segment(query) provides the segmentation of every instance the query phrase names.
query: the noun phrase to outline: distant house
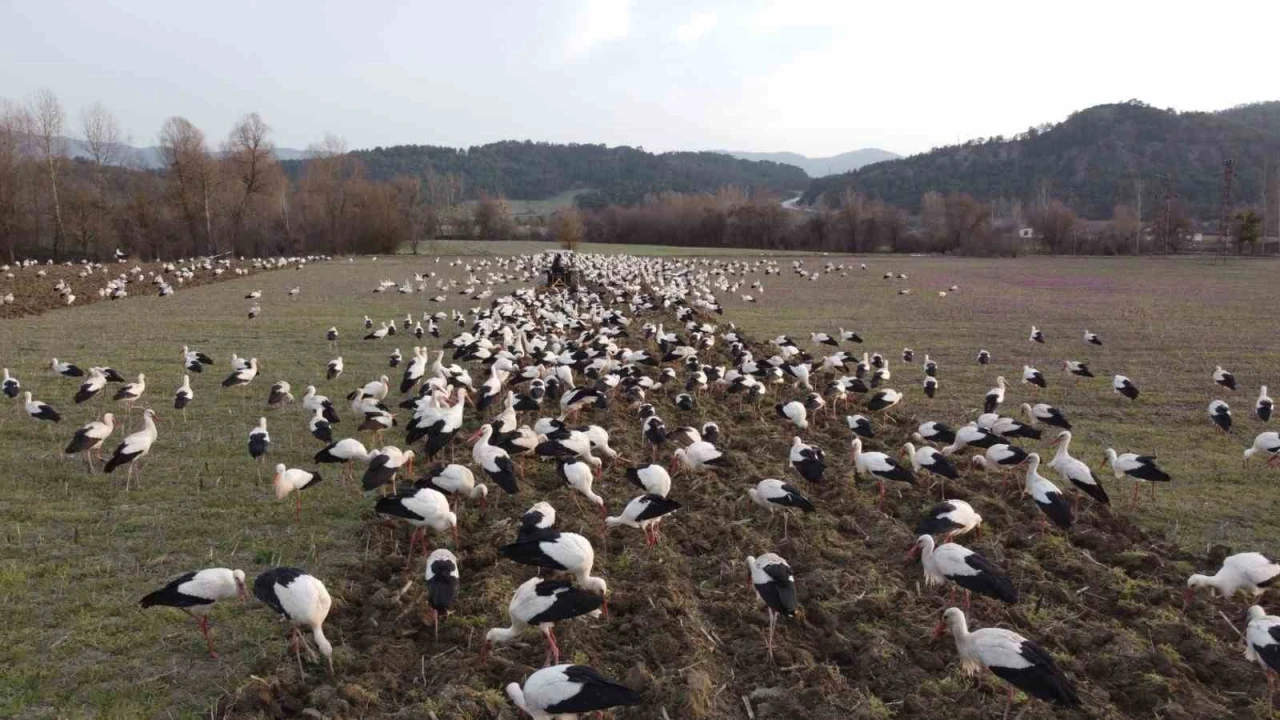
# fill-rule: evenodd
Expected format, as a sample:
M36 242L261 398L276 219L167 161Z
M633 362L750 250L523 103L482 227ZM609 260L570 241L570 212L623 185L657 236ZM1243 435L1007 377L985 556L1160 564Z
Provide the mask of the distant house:
M1018 230L1018 237L1021 239L1034 239L1035 235L1034 229L1030 227L1023 227Z

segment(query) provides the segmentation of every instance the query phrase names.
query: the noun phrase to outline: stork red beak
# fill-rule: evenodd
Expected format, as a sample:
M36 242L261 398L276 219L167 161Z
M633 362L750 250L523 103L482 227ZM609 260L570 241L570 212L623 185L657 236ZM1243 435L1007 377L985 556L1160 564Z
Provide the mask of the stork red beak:
M932 641L936 641L944 635L946 631L946 627L945 622L939 621L933 629L931 636Z
M480 662L485 665L488 661L488 657L491 647L491 643L487 640L482 643L480 650Z
M1189 608L1194 598L1194 588L1189 587L1184 591L1182 612L1186 612Z
M451 526L451 530L455 546L457 546L459 542L459 532L456 524Z
M483 432L483 425L481 428L467 438L467 443L474 443L480 436Z
M605 596L602 603L602 617L607 620L609 615L608 606L608 600L607 596Z
M912 562L920 553L920 546L917 544L913 544L909 549L904 558L904 562Z

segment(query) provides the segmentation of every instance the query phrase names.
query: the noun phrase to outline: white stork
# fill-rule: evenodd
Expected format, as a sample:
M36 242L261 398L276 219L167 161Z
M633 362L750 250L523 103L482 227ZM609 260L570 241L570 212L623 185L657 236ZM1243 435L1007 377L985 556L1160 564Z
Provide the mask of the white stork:
M1080 706L1080 700L1070 681L1056 664L1051 655L1037 644L1012 631L999 628L983 628L970 632L963 611L954 607L946 609L942 622L934 629L934 638L939 637L949 628L953 636L964 672L972 676L985 668L1009 684L1005 715L1009 715L1016 689L1043 700L1068 708Z
M634 498L625 506L621 515L605 517L605 527L613 527L621 525L638 528L645 532L646 544L650 546L656 545L660 538L659 525L663 519L680 508L680 503L664 496L653 494L644 494Z
M92 451L101 449L102 443L114 432L114 417L112 413L105 413L100 420L91 421L79 428L66 448L63 453L70 455L81 452L85 452L85 459L88 464L90 472L93 472Z
M126 463L129 465L126 486L126 491L130 486L130 481L135 473L136 463L148 453L157 437L154 411L148 407L143 413L144 428L125 437L123 441L115 450L112 457L103 468L104 473L110 474L115 468Z
M927 511L916 526L916 535L929 535L944 534L944 542L950 542L955 536L962 535L979 528L982 523L982 516L976 512L970 504L962 500L952 499L935 505Z
M746 561L749 572L749 581L760 599L766 605L769 621L769 631L766 643L767 652L772 660L777 619L779 615L794 617L798 605L793 572L786 560L774 553L766 553L758 557L747 556Z
M530 627L536 627L544 636L547 647L545 661L547 665L559 662L560 651L554 630L555 623L586 615L599 616L603 598L600 594L576 587L571 580L549 579L535 577L526 581L517 588L507 607L511 623L509 628L492 628L486 634L481 650L482 663L486 658L492 646L512 641Z
M277 463L273 480L274 491L277 500L282 500L290 493L295 493L295 521L300 521L300 495L302 490L313 486L322 481L321 475L296 468L289 468L283 463Z
M949 581L964 589L966 609L970 604L970 593L975 592L1010 604L1017 603L1018 593L1007 575L983 556L961 545L951 542L936 545L931 534L921 534L908 554L909 561L919 554L922 563L926 586L932 587ZM953 602L954 588L947 604Z
M1220 595L1225 598L1230 598L1243 589L1248 594L1250 603L1255 602L1275 581L1280 574L1280 565L1259 552L1247 552L1229 556L1223 560L1221 568L1213 575L1193 574L1187 579L1187 588L1184 595L1184 610L1189 606L1194 596L1196 588L1203 587L1210 588L1211 595Z
M244 571L224 568L209 568L181 575L163 587L144 596L139 603L142 608L157 606L178 608L196 620L199 631L206 641L208 653L214 659L218 658L210 633L207 615L217 601L238 597L243 601L246 595Z
M614 707L640 704L640 696L631 689L605 678L592 668L580 665L561 664L540 669L526 678L523 689L518 682L508 684L506 691L512 702L534 720L550 720L554 718L575 718L579 715Z
M1221 400L1212 400L1208 407L1208 415L1216 427L1224 433L1229 433L1232 425L1232 417L1230 408L1228 404Z
M290 639L302 673L301 647L305 645L309 655L315 656L298 630L299 626L310 630L320 653L328 662L330 674L333 674L332 645L323 632L323 623L327 616L332 603L330 595L321 581L297 568L277 567L260 574L254 581L254 595L290 622Z

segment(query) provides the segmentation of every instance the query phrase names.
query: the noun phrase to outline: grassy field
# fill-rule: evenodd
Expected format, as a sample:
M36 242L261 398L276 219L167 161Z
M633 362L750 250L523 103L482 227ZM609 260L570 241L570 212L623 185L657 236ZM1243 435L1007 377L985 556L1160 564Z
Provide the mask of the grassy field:
M473 658L483 630L505 619L505 600L524 573L496 562L495 547L513 532L508 519L544 494L563 510L562 526L597 536L599 522L576 508L545 467L530 475L533 494L495 500L485 515L462 510L464 599L435 642L422 626L419 607L400 597L402 563L356 490L330 477L303 497L303 522L293 523L291 502L276 503L246 454L246 434L261 414L270 421L273 460L307 468L316 449L300 406L263 412L269 383L285 378L299 397L309 382L339 403L348 391L384 372L391 348L411 349L411 336L362 343L360 321L475 305L454 293L441 305L417 295L371 294L378 281L429 271L461 279L464 271L430 255L333 262L211 285L164 298L143 297L0 322L1 359L31 391L67 416L53 435L9 402L2 412L0 591L0 717L120 717L292 716L311 706L336 714L514 718L499 688L537 665L542 651L532 644L504 651L486 668ZM972 416L998 371L1012 382L1006 410L1032 396L1017 381L1024 362L1044 370L1051 385L1040 397L1063 408L1078 426L1072 453L1095 465L1105 447L1157 453L1175 482L1135 513L1149 533L1200 554L1212 543L1276 552L1275 471L1241 468L1240 453L1261 426L1248 416L1254 395L1280 361L1280 342L1266 325L1277 264L1261 261L1215 265L1209 260L986 260L814 257L804 265L867 262L871 270L824 274L814 283L789 272L765 278L758 305L725 295L725 316L762 341L785 331L805 345L810 330L854 329L892 360L893 385L907 393L902 422L936 418L957 424ZM661 406L670 426L714 417L727 428L726 448L744 454L732 477L689 486L686 513L668 524L664 546L646 553L637 534L615 532L600 563L615 592L616 619L558 632L576 660L591 661L647 691L648 706L623 717L742 717L745 701L759 717L780 717L814 701L831 710L812 717L926 717L928 699L963 693L951 647L909 648L935 616L937 604L919 590L919 568L890 567L910 539L909 525L927 497L894 497L885 516L868 499L833 484L813 492L832 514L792 527L789 541L744 504L742 491L761 476L782 476L786 441L752 412L709 403L690 415ZM1052 649L1081 677L1099 717L1137 716L1148 696L1147 716L1190 717L1217 709L1266 718L1271 712L1250 701L1262 677L1242 664L1230 630L1206 609L1185 632L1165 595L1192 566L1186 555L1161 561L1147 537L1108 514L1090 516L1104 539L1050 537L1028 550L1033 518L1015 494L986 496L997 533L983 552L1023 573L1047 606L1001 616L1019 626L1061 626L1077 633ZM313 667L303 679L285 655L282 628L263 605L217 609L212 616L222 660L210 662L190 621L168 610L139 611L137 598L184 571L209 566L241 567L252 576L273 564L299 564L326 581L335 599L336 682ZM125 493L122 477L91 475L59 452L76 427L114 404L100 397L78 408L69 400L77 385L48 371L51 357L148 374L148 404L159 411L159 440L143 471L142 489ZM776 669L763 664L759 641L763 615L742 591L740 556L770 541L795 564L807 617L783 630L798 649L781 651ZM1244 389L1231 398L1238 430L1218 435L1205 415L1215 363L1234 370ZM222 364L191 380L197 396L186 420L170 407L183 343L208 352ZM231 352L259 358L264 369L251 386L229 390L218 387ZM830 426L813 433L832 457L831 477L848 477L847 432ZM546 248L538 244L440 243L427 252L524 253ZM328 326L340 328L346 375L323 383ZM939 399L929 404L918 389L925 352L941 363ZM618 411L607 419L624 451L637 456L633 418ZM1114 372L1129 375L1144 393L1133 405L1109 392ZM1098 379L1077 384L1059 370L1064 359L1090 360ZM1185 686L1216 672L1242 675L1188 699ZM632 494L611 470L601 491L619 508ZM244 293L262 288L262 317L246 320ZM1156 607L1140 630L1126 631L1136 605ZM1096 666L1089 652L1107 646L1123 666ZM1085 326L1104 337L1103 349L1079 341ZM980 347L996 358L984 374L973 361ZM1134 565L1128 574L1080 560L1080 547L1089 561ZM884 566L866 573L846 561L875 558ZM1047 346L1027 342L1031 323L1046 331ZM1106 479L1118 506L1129 488ZM898 360L904 345L918 353L911 368ZM1037 703L1023 717L1051 717L1050 709ZM879 278L888 269L910 275L906 281ZM939 299L934 291L956 284L961 290ZM284 295L294 284L304 289L296 301Z

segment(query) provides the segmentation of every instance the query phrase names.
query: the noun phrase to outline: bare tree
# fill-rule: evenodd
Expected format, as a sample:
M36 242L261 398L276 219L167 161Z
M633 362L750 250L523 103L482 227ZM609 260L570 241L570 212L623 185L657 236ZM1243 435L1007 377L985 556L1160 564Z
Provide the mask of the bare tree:
M90 161L99 168L119 163L123 155L123 145L117 118L100 103L96 103L81 111L81 126L84 138L85 148L89 154Z
M232 247L238 251L243 250L240 245L247 217L255 200L266 194L268 187L268 177L277 171L274 153L274 145L269 139L270 128L257 113L250 113L242 118L233 128L224 147L224 156L234 183L235 192L231 208Z
M58 174L65 160L67 152L63 135L65 120L65 113L55 94L51 90L45 89L37 92L30 100L31 132L39 158L47 170L55 223L55 232L52 251L55 258L60 256L64 232L61 203L59 197Z
M585 233L584 223L580 212L575 206L559 210L552 215L550 229L553 239L565 250L574 251L582 241Z
M29 138L29 115L24 108L6 100L0 99L0 239L10 263L16 262L16 249L19 233L21 163L24 152L24 145Z
M303 219L307 235L324 237L323 246L331 253L341 253L349 249L346 225L349 218L354 187L363 176L363 162L349 154L345 141L333 135L326 135L322 141L308 147L307 152L309 159L305 166L299 189L305 201L303 205Z
M187 119L175 116L166 120L160 132L159 143L162 156L168 168L173 197L186 223L194 254L217 253L217 246L213 239L211 202L216 178L216 165L206 147L204 134ZM200 233L201 215L203 215L204 236Z

